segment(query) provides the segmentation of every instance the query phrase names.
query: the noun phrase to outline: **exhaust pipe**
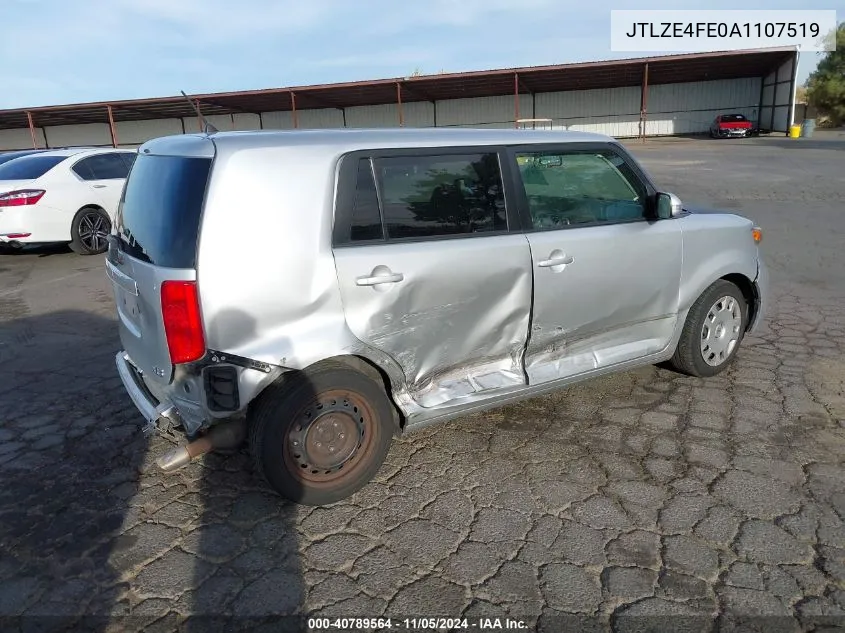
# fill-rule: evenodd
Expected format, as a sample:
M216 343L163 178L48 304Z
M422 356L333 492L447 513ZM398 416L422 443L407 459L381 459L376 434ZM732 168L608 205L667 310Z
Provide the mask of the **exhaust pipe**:
M172 449L157 459L157 465L163 472L173 472L189 464L192 460L213 450L217 449L236 448L244 441L246 432L246 419L239 419L218 425L211 428L207 434L185 445Z

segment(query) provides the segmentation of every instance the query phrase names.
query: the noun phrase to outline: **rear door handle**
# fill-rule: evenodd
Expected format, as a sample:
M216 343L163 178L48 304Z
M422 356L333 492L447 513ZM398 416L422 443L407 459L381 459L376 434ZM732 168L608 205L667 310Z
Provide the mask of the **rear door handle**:
M538 262L538 267L544 268L570 264L574 262L574 258L571 256L564 256L566 257L553 258L545 260Z
M95 184L94 183L93 188L106 188L107 185L99 184Z
M388 283L397 283L404 280L404 275L401 273L394 273L390 274L363 277L356 278L356 285L361 286L373 286Z

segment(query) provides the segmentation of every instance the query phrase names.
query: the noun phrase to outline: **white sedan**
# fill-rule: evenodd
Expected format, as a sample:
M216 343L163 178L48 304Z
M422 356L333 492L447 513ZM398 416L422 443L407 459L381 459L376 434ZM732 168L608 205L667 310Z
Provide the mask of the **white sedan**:
M82 255L104 253L107 249L107 239L117 211L126 178L137 154L136 150L92 148L76 148L45 151L17 158L0 165L0 245L19 247L26 244L68 242L73 251Z

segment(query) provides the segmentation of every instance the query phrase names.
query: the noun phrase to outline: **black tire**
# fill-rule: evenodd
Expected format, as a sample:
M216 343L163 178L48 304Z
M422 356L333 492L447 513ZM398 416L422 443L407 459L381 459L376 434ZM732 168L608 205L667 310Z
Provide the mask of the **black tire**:
M725 280L719 280L714 283L698 298L689 311L678 345L672 358L669 363L675 370L688 375L699 377L709 377L717 375L731 364L743 340L748 321L748 306L745 297L736 285ZM716 302L725 297L733 298L739 313L739 323L733 322L737 329L735 343L720 353L709 350L710 362L706 361L703 347L705 322L711 313L711 308L715 307ZM723 321L717 320L714 330L718 332L718 326ZM731 313L726 305L725 313ZM727 330L723 328L722 332L727 334Z
M249 445L256 470L278 494L296 503L312 506L328 505L348 497L367 484L381 468L389 449L394 429L392 409L383 387L370 378L340 363L325 363L296 374L266 388L249 410Z
M84 207L77 212L72 220L70 249L78 255L90 255L101 254L107 251L108 246L107 237L111 230L111 221L105 211L97 207Z

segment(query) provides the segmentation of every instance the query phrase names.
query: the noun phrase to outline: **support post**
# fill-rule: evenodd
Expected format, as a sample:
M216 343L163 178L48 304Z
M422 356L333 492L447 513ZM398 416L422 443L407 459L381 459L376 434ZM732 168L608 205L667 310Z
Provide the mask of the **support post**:
M777 80L778 72L776 69L775 74L775 81L772 85L772 96L771 103L770 118L769 131L774 132L775 110L776 99L777 93L777 87L778 83Z
M107 110L112 146L116 149L118 146L118 142L117 138L115 122L113 116L113 111L112 107L109 103L107 106Z
M798 65L800 53L800 45L798 45L794 56L792 59L792 69L790 91L790 100L787 130L786 134L788 137L790 128L795 124L795 116L797 93L797 83Z
M641 98L640 121L640 135L642 140L644 141L647 135L646 131L647 119L648 83L649 66L647 61L644 65L643 76L643 80L641 88Z
M33 149L38 149L38 145L36 137L34 122L31 112L27 111L27 115L28 125L30 131L32 143L33 145Z
M298 118L296 106L296 99L294 91L290 90L290 94L291 105L292 121L294 129L298 128Z
M515 128L519 129L520 110L519 105L519 78L518 73L514 73L514 124Z
M402 99L401 82L396 82L397 101L398 113L399 126L404 128L404 115Z

